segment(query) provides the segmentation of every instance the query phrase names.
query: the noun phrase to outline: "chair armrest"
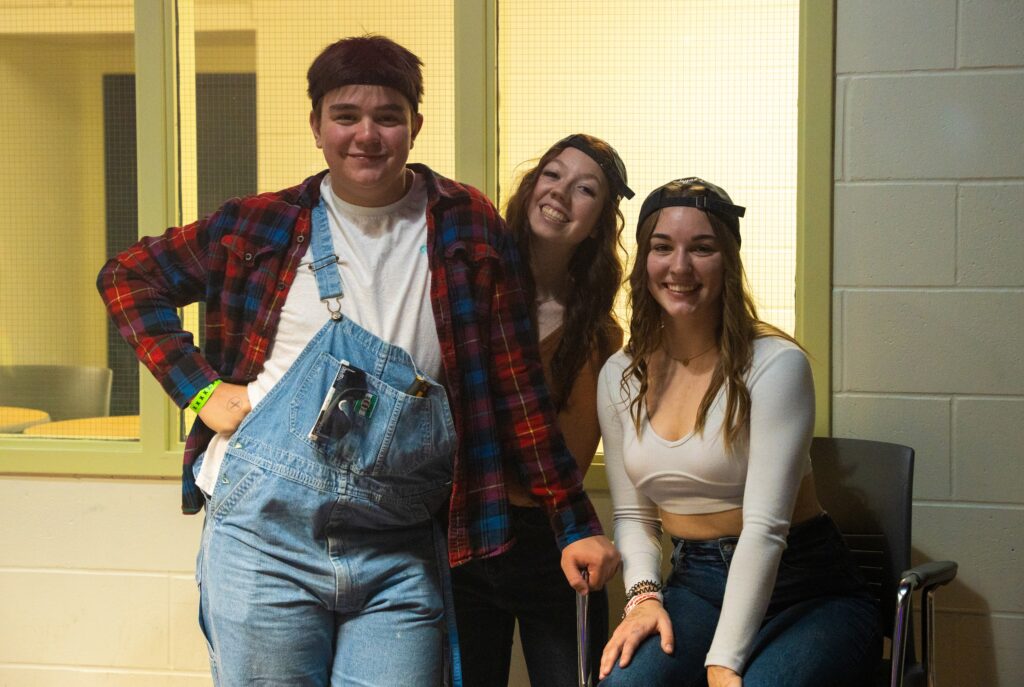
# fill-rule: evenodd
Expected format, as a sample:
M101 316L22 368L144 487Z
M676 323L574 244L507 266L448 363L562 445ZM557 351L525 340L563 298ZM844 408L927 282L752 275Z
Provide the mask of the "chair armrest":
M894 629L893 656L891 683L893 687L902 684L901 678L906 656L906 643L909 632L912 596L914 591L921 590L921 646L922 650L921 663L925 670L927 684L934 685L934 606L932 598L936 589L951 582L956 576L958 571L958 564L953 561L935 561L921 564L903 572L899 584L897 594L897 610Z
M929 589L947 584L956 577L958 570L958 564L954 561L935 561L921 564L904 571L901 575L901 585L905 583L909 584L911 590L922 589Z

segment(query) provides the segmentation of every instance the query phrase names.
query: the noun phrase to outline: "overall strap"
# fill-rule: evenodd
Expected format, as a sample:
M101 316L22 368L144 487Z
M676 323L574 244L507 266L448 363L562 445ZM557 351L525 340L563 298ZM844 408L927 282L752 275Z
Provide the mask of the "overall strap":
M339 264L340 260L334 250L326 208L323 197L312 210L312 235L311 246L312 262L307 266L314 273L320 298L326 305L333 320L341 320L341 300L343 292L339 268L329 269L333 265ZM332 307L332 299L336 307Z

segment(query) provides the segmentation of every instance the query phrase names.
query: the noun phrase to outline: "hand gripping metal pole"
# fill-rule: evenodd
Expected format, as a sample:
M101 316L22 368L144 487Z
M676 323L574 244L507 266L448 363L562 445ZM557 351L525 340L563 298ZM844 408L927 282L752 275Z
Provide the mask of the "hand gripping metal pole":
M576 591L576 620L578 657L577 662L579 687L591 687L591 669L589 662L588 644L589 640L589 595L582 594ZM588 572L585 568L581 572L584 581L588 581Z

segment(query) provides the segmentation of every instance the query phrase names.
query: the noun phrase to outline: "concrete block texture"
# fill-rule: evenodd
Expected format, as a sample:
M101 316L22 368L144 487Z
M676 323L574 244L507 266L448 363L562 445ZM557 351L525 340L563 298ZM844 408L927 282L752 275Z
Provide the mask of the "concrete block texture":
M958 577L937 596L937 608L949 611L969 611L989 613L1024 613L1024 590L1019 573L1024 562L1024 549L1021 545L1021 533L1024 529L1024 509L1017 507L969 506L917 503L913 511L913 537L914 563L930 560L956 560L959 565Z
M96 669L84 669L12 666L0 666L0 685L15 687L212 687L214 681L208 676L159 673L143 671L119 671Z
M839 394L834 397L833 410L833 436L885 441L909 446L915 449L914 496L919 499L948 499L950 495L950 398L905 397Z
M971 614L939 613L936 618L937 666L937 682L941 685L954 685L958 687L991 687L995 686L1012 687L1019 684L1024 671L1024 617L1004 614L983 615Z
M0 519L19 526L10 528L6 536L9 546L0 547L0 567L19 567L166 572L175 571L186 574L193 573L204 516L183 516L180 511L180 485L175 481L109 480L58 478L0 477Z
M1024 504L1024 402L1023 398L989 399L957 398L953 404L953 497L959 500Z
M939 684L957 685L957 687L1012 687L1019 684L1024 673L1024 626L1024 617L1005 614L979 615L960 614L955 616L952 635L953 647L939 654L947 653L954 662L951 673L941 673L949 679L940 680ZM936 622L942 622L941 616Z
M169 581L169 627L170 635L169 662L172 669L180 671L193 671L202 673L210 671L209 655L205 638L198 624L199 594L194 576L180 577L172 577Z
M835 81L834 102L834 114L833 127L834 131L833 152L833 175L834 181L840 181L844 179L844 166L843 151L844 147L845 95L845 90L848 79L843 77L837 77Z
M833 282L834 286L939 286L956 284L956 210L957 190L954 184L840 184L835 185L834 207Z
M1024 128L1020 124L1020 103L1024 101L1024 71L977 73L912 74L850 79L846 87L846 129L844 140L845 180L995 178L1024 176Z
M957 231L957 271L958 283L965 286L1024 286L1024 183L963 184L959 189Z
M163 576L139 574L81 574L60 572L0 570L0 596L3 600L3 640L0 644L0 663L152 668L168 669L168 579Z
M843 353L841 344L843 340L843 324L844 316L843 301L844 289L834 289L832 293L832 311L831 315L832 339L837 345L833 345L831 353L832 357L831 365L832 383L832 390L833 394L841 392L846 390L843 374Z
M882 0L839 0L836 7L836 73L915 70L952 68L955 64L956 43L957 0L905 0L898 2Z
M912 290L848 290L844 297L843 348L844 386L849 391L896 393L985 394L1024 395L1024 291Z
M1010 66L1024 65L1024 4L1018 0L959 0L958 51L957 59L959 67Z

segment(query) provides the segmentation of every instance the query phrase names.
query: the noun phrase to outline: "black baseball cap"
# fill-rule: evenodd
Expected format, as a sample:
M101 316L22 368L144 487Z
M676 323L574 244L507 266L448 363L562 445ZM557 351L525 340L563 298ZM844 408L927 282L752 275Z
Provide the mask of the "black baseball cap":
M630 199L636 194L628 187L626 171L623 161L613 147L608 146L611 152L611 161L608 160L608 156L597 150L590 144L586 137L580 134L573 134L558 141L555 146L572 147L584 153L593 159L603 171L610 185L617 195Z
M697 177L686 177L669 182L653 190L643 202L637 224L637 233L642 224L652 213L666 207L694 207L715 214L727 225L739 244L741 240L739 229L739 219L745 215L745 208L734 204L728 194L720 187ZM681 185L695 194L683 197L677 195ZM669 186L673 187L669 195Z

